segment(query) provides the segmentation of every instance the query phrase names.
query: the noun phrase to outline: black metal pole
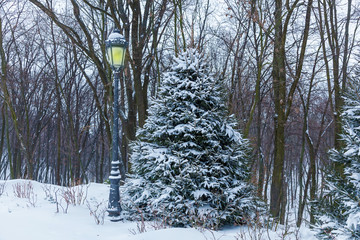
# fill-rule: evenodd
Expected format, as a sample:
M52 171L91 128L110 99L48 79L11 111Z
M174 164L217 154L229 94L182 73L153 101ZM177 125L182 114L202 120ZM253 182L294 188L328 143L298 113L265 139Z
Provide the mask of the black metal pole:
M117 221L121 220L120 215L122 209L120 205L120 191L119 191L121 175L119 170L120 160L118 159L119 155L118 153L119 145L118 137L119 133L119 116L118 112L119 112L118 100L119 96L118 95L120 69L119 71L114 71L114 91L113 114L113 125L112 148L112 153L111 172L109 177L110 183L110 189L108 209L109 216L111 221Z

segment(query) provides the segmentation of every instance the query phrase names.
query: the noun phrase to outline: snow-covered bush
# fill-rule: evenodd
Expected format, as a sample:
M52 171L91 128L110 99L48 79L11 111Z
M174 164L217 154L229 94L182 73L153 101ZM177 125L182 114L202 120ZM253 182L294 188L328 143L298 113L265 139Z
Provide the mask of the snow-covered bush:
M249 170L249 144L234 127L236 126L235 119L227 114L224 98L224 93L218 80L211 76L204 57L194 49L189 49L174 60L170 70L163 75L157 99L153 100L146 123L137 133L138 141L133 143L131 159L133 176L130 176L125 186L123 203L127 205L131 219L137 219L141 214L146 220L161 219L166 219L167 223L174 226L182 226L199 225L211 228L217 228L225 224L242 223L254 210L254 204L252 194L252 187L248 184Z
M330 169L326 178L326 190L323 197L315 205L317 208L317 224L316 228L319 232L318 237L321 239L360 239L360 96L359 81L355 81L345 97L345 106L343 115L343 133L342 137L344 142L345 147L340 151L332 150L330 158L334 163L336 162L344 165L344 173L340 174L336 171Z

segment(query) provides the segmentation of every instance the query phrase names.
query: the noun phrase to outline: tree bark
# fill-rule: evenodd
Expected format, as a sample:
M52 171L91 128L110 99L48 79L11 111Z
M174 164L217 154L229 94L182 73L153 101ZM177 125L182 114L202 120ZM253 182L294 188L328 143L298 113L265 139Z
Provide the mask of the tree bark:
M273 86L275 110L274 125L275 132L274 147L274 162L271 188L270 201L270 212L273 217L278 218L280 217L281 206L282 198L287 196L283 196L283 178L284 164L285 138L284 134L285 126L285 108L286 86L285 63L285 51L284 46L282 43L283 39L282 18L282 0L275 0L275 25L274 27L275 31L274 44L273 67L272 78L273 76ZM283 222L282 218L279 222Z

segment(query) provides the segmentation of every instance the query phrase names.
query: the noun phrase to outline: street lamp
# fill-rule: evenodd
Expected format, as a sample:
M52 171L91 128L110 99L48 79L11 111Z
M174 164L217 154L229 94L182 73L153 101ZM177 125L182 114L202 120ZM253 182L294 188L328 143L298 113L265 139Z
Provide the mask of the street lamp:
M118 151L119 145L118 140L119 126L118 122L119 120L118 113L119 113L118 98L119 92L118 94L120 72L124 65L125 54L128 44L124 37L120 33L119 29L115 29L109 36L105 42L106 46L106 52L107 58L109 62L114 73L114 89L113 112L113 125L112 148L112 153L111 172L109 177L110 183L110 188L108 209L107 210L112 221L120 221L120 214L122 210L120 204L120 191L119 191L121 175L119 169L120 163Z

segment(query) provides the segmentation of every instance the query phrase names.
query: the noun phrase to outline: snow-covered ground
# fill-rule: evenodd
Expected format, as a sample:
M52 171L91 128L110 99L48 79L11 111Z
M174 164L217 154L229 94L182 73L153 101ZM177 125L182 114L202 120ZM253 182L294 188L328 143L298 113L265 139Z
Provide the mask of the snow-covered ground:
M18 240L23 239L32 240L144 240L210 240L275 239L315 239L308 229L302 228L299 232L295 229L287 229L280 227L276 231L243 226L239 227L233 227L216 232L207 230L191 228L162 228L160 223L144 223L144 227L140 222L110 222L105 212L109 190L109 185L92 183L88 185L72 188L65 188L31 181L19 180L10 180L8 181L0 181L0 240ZM139 229L145 227L144 232L140 233Z

